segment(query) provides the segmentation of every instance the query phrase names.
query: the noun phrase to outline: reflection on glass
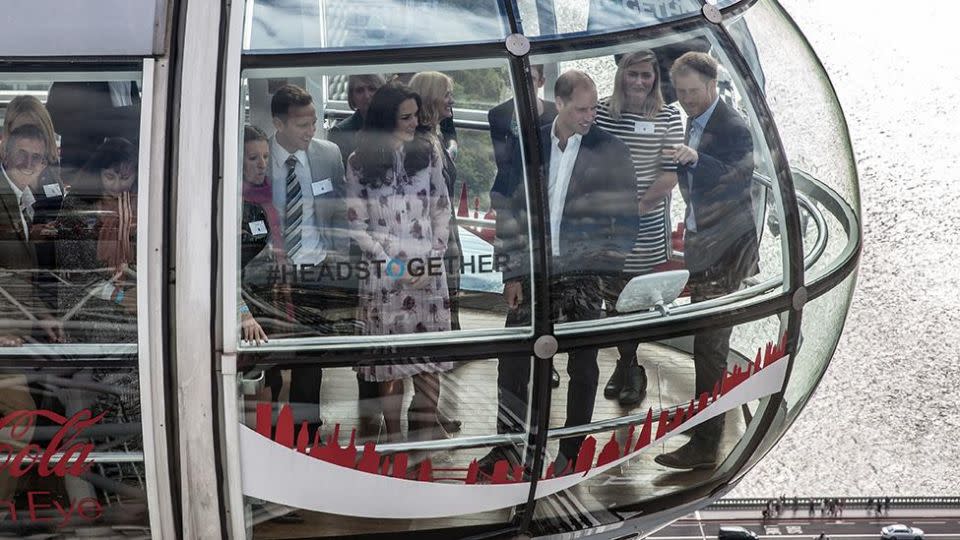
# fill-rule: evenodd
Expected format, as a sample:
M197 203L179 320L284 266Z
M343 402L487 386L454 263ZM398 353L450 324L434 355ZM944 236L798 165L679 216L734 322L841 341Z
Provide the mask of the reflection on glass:
M639 220L626 247L618 247L622 262L603 281L602 297L606 316L622 315L613 310L626 283L635 276L683 268L690 272L687 289L676 303L696 303L720 298L761 283L767 288L780 286L783 273L783 238L775 228L763 226L767 220L778 222L776 179L762 129L729 56L708 33L692 32L643 43L607 48L602 56L588 52L566 53L536 58L534 62L559 63L561 73L578 69L592 76L600 90L596 129L609 132L629 148L630 170L634 180L632 218ZM625 361L611 383L611 393L620 394L622 372L627 371L624 401L634 401L640 376L632 366L631 343L623 343L621 353ZM616 214L616 204L607 209L596 203L591 211L594 224L615 215L619 225L628 227L625 215ZM596 257L582 257L577 268L602 276ZM613 238L608 234L596 234L594 238ZM574 320L566 318L560 327ZM590 325L570 325L582 329Z
M0 346L16 346L27 343L116 343L136 341L136 295L137 168L140 98L137 80L98 81L48 80L40 78L25 85L33 92L12 98L4 111L0 195L6 201L0 227L4 231L0 262L5 271L0 276ZM109 79L114 75L105 73L91 77Z
M688 17L699 16L703 3L698 0L586 0L568 1L546 0L520 0L518 4L524 25L524 33L529 36L550 37L558 35L583 32L596 34L631 28L642 28Z
M791 166L807 173L838 192L859 217L859 195L856 171L845 120L829 79L822 66L803 37L798 33L789 17L774 2L760 2L742 15L725 23L733 33L743 33L737 28L746 25L752 38L749 43L755 50L744 50L746 57L755 57L765 77L765 94Z
M526 422L529 412L521 407L514 436L504 440L508 453L494 452L498 459L483 461L492 452L486 437L497 433L498 412L496 386L490 382L497 376L497 364L493 359L454 363L440 381L440 416L460 419L439 430L423 420L423 410L418 407L419 389L415 378L399 380L398 391L391 396L405 413L400 416L400 434L392 434L382 396L357 394L357 371L373 367L365 364L352 368L326 368L320 406L323 422L319 432L307 432L295 407L268 403L258 398L259 375L247 374L241 382L245 395L241 445L245 480L244 487L255 536L266 535L281 538L400 530L507 523L513 514L513 508L526 500L530 484L516 484L514 495L481 502L485 511L477 512L478 501L468 497L430 498L436 487L460 486L495 490L494 471L508 471L512 475L518 462L510 456L521 456L529 431ZM356 482L373 482L383 488L363 492L362 498L351 502L341 489L328 489L329 484L315 480L332 474L346 474ZM280 448L291 461L290 467L278 463L262 461L260 457ZM459 449L436 450L423 445L448 437ZM294 375L283 373L278 399L285 401ZM423 492L396 502L396 483L401 482L406 493ZM405 370L410 364L396 362L378 367ZM277 479L291 468L294 475L290 482ZM264 463L271 463L268 475L257 475L265 470ZM520 361L529 368L531 361L527 358ZM284 446L298 450L294 456ZM288 506L276 505L277 500L285 501ZM298 500L295 493L309 494Z
M499 176L497 148L477 124L478 110L466 109L464 121L455 126L454 109L464 100L473 107L510 97L505 66L483 62L474 69L409 71L409 66L398 66L397 74L341 73L309 69L285 78L247 79L251 122L244 130L263 133L242 143L243 187L240 233L240 307L241 339L248 345L262 345L282 337L375 336L502 328L506 311L501 294L503 257L495 237L495 214L489 203L496 182L506 183L525 213L526 194L518 131L509 129L514 116L512 100L508 100L509 172ZM340 99L326 101L305 89L335 87L353 113L343 119ZM408 81L411 98L385 108L386 96L400 85ZM512 246L520 263L530 265L525 232ZM330 126L324 141L317 130L322 118ZM370 372L370 381L387 382Z
M3 397L0 401L0 444L4 466L0 470L0 506L6 515L2 530L18 536L29 530L31 534L61 535L69 529L79 536L110 536L130 534L149 535L145 473L143 465L138 380L137 370L96 368L64 369L48 366L41 369L4 369L0 375Z
M636 349L641 364L650 376L642 399L638 404L624 405L613 395L597 395L593 416L594 426L584 426L579 435L585 438L576 457L576 466L586 468L585 480L557 495L548 497L537 506L537 516L544 533L553 532L550 520L567 515L569 504L563 499L572 498L601 524L610 519L609 510L621 508L641 509L644 501L708 482L720 475L724 463L739 457L737 451L744 439L754 432L760 400L782 389L788 357L784 356L779 317L770 317L731 328L710 330L664 341L643 343ZM564 397L564 387L573 384L572 373L569 379L564 375L551 405L551 431L547 460L563 454L563 445L574 433L562 429L569 424L569 398ZM599 353L599 374L605 379L617 369L616 349L606 348ZM575 360L561 353L553 361L562 372L570 369ZM730 337L727 347L718 347L710 338L718 332ZM711 346L709 361L703 352L707 345Z
M268 0L247 0L247 9L252 11L252 24L247 39L248 49L274 50L313 48L374 48L499 40L505 37L507 24L498 0L364 0L325 0L321 2L301 0L281 3Z

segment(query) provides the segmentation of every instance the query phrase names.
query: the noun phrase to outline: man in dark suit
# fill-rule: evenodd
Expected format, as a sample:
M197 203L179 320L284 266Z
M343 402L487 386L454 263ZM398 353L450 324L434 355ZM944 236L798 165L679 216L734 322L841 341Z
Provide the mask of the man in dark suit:
M357 135L363 127L364 118L373 96L379 88L385 84L383 77L377 74L349 75L347 86L347 94L348 104L354 112L351 116L342 120L329 130L328 139L339 147L345 167L349 157L357 148Z
M754 166L752 137L744 118L717 97L717 63L709 54L689 51L676 60L671 71L678 98L688 117L686 143L667 151L680 166L678 173L680 190L686 205L685 261L690 274L691 303L701 302L728 294L739 289L744 279L758 273L758 241L750 191ZM718 460L719 443L723 428L723 416L718 416L692 429L690 441L674 451L657 456L655 462L668 467L682 469L714 468ZM711 392L726 370L731 327L698 332L694 337L695 396Z
M508 212L509 203L516 194L517 189L523 189L524 167L519 136L519 127L516 120L516 109L515 100L511 98L491 109L488 113L488 122L497 170L495 180L490 192L491 206L497 215ZM538 126L550 125L558 115L555 103L543 99L538 96L536 100L538 115ZM531 65L529 82L534 95L538 94L545 82L542 65ZM559 387L560 381L558 373L554 370L551 377L551 383L554 388ZM497 228L502 223L501 219L496 219Z
M17 346L32 339L41 330L51 342L59 342L63 340L62 326L50 315L55 301L49 288L41 287L37 278L38 268L36 247L41 230L32 226L36 213L36 197L33 190L39 187L41 178L49 163L46 151L46 137L39 127L29 124L15 128L4 142L3 161L0 171L0 253L0 267L12 271L0 280L0 286L7 293L4 308L11 318L1 321L0 346Z
M272 180L273 202L282 222L283 246L283 265L278 278L289 289L295 326L293 330L297 335L350 333L357 305L356 280L338 273L338 263L348 263L351 243L346 218L344 167L339 148L331 142L315 139L317 115L312 96L296 85L285 85L277 90L271 100L271 111L275 133L269 140L270 156L266 171ZM303 419L309 422L311 439L319 423L319 408L322 371L318 365L291 369L290 402L298 405L295 409L298 421ZM281 382L278 370L273 370L266 375L275 400L279 394Z
M550 291L555 320L573 321L595 319L601 316L601 280L621 274L626 254L630 252L639 223L634 172L628 148L618 139L594 126L597 103L597 89L591 78L583 72L571 70L558 77L555 89L558 113L553 123L542 127L540 133L543 162L542 178L549 196L548 216L551 262ZM525 193L521 183L503 214L496 242L500 253L506 256L501 269L504 276L504 298L509 309L506 326L528 325L530 321L530 267L525 210ZM568 351L567 372L570 378L566 404L566 426L582 425L591 422L598 383L597 347ZM498 364L499 432L522 432L528 399L527 390L530 374L530 358L521 357L501 357ZM583 436L561 440L557 469L561 471L576 459ZM481 470L490 470L497 459L520 459L501 446L481 461Z
M54 82L49 91L46 107L54 124L55 131L61 136L61 163L64 178L69 182L73 174L81 168L96 149L108 137L123 137L137 146L139 141L140 111L141 98L136 81Z
M515 100L511 98L488 111L488 120L497 169L497 173L491 191L491 204L495 210L499 210L513 195L514 190L519 186L522 190L524 173L519 134L519 129L516 121ZM557 115L557 106L552 102L544 100L538 96L536 100L538 113L538 125L542 126L552 123ZM529 84L536 95L545 83L542 65L531 65Z

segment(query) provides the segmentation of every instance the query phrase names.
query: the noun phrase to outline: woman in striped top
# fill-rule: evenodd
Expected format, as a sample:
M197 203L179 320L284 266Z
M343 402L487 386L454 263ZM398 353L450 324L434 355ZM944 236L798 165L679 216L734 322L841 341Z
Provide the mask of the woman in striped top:
M621 139L630 149L637 182L638 210L641 216L639 230L631 253L627 255L623 275L614 283L609 284L607 303L612 306L623 287L633 276L649 273L658 265L667 261L668 222L669 213L668 196L677 182L676 164L664 155L663 150L684 142L681 114L675 107L665 104L661 93L657 58L651 50L641 50L625 55L619 59L612 95L601 100L598 106L597 123L599 127ZM637 341L623 342L618 346L620 357L613 375L604 390L605 398L618 398L621 405L636 405L642 400L646 385L646 375L636 358Z

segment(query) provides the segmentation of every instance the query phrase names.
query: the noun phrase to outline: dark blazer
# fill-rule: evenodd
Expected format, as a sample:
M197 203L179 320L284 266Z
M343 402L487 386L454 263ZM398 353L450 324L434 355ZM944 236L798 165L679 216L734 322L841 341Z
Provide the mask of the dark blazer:
M491 202L496 210L503 197L510 197L517 186L522 186L523 170L522 156L519 135L515 131L514 123L515 115L515 101L511 99L496 106L488 112L488 121L497 168L497 172L491 192ZM538 120L538 126L550 125L557 116L557 109L555 103L548 101L544 101L544 110Z
M137 145L139 140L140 110L140 95L135 81L131 85L131 105L126 107L113 107L108 82L54 82L50 88L46 106L53 122L55 131L61 136L61 161L67 175L81 167L106 137L122 137Z
M364 120L357 111L350 116L342 120L329 130L327 139L337 145L340 151L345 168L349 157L357 149L357 134L362 129Z
M35 317L52 305L51 298L43 298L36 279L38 265L33 236L29 241L25 235L17 198L4 174L0 171L0 268L15 271L0 278L0 286ZM8 314L3 321L7 326L17 326L17 330L0 330L0 334L17 334L27 336L31 335L33 323L7 300L3 298L0 302L3 312Z
M586 274L593 275L621 273L626 256L633 245L639 226L639 215L634 171L628 147L617 138L594 126L583 137L567 190L560 228L560 256L553 259L553 274ZM524 190L517 190L508 220L518 215L517 224L504 229L514 232L499 240L506 249L499 252L508 255L509 261L503 270L505 281L520 278L529 272L528 243L526 239L525 209L526 205ZM542 186L548 186L552 142L551 135L552 123L541 127Z
M731 285L737 284L744 278L757 273L758 244L751 193L754 164L753 155L754 147L750 131L742 117L722 101L719 101L702 134L698 148L699 160L695 167L681 166L678 171L680 192L687 205L686 215L693 213L697 227L696 233L688 231L685 258L687 267L692 274L721 272L731 275Z

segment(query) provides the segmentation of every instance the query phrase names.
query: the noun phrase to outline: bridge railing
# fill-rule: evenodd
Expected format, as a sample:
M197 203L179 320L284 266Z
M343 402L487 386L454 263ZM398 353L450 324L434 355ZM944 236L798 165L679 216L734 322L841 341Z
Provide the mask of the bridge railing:
M827 497L789 497L781 501L784 508L790 509L795 505L802 509L809 507L811 500L818 508L821 501L833 499L842 499L845 509L862 508L867 508L868 505L885 504L888 496L868 497ZM894 508L960 508L960 496L920 497L889 497L889 507ZM724 498L716 501L707 508L712 509L755 509L760 510L766 507L768 502L775 502L779 498Z

